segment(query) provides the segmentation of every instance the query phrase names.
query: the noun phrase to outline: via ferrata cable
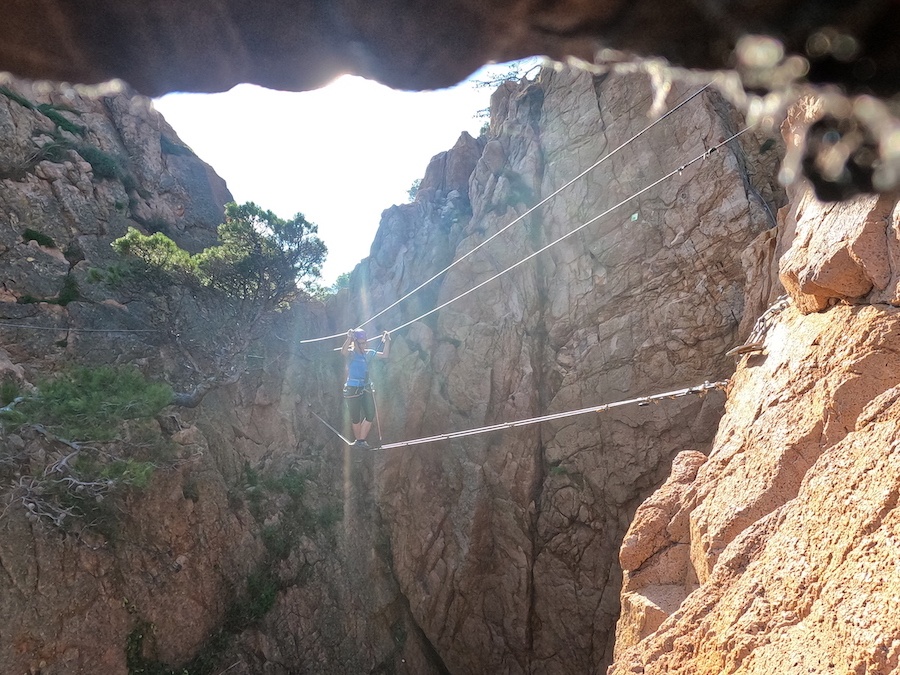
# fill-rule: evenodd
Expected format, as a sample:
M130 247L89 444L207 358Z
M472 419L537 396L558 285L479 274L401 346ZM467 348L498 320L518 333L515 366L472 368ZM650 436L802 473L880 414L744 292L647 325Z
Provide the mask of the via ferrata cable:
M364 327L409 298L430 283L443 275L455 266L532 213L567 188L609 159L698 96L711 86L711 82L705 85L648 125L573 178L479 244L452 262L447 266L388 306L360 324L359 327ZM322 337L300 340L299 344L307 344L342 337L342 333Z
M415 318L387 332L392 333L403 329L431 315L464 297L478 290L484 286L509 272L602 218L608 215L627 203L643 194L694 164L708 157L720 148L731 142L752 128L748 126L721 142L709 148L705 152L634 193L560 237L496 274L467 290Z
M531 425L591 413L598 413L628 405L643 406L663 400L680 398L690 395L704 395L712 390L723 390L728 384L728 380L724 380L711 382L707 380L703 384L653 395L636 397L629 399L573 410L475 428L403 441L384 444L376 448L381 450L412 446L478 435L500 430ZM351 442L338 432L334 427L313 411L310 406L310 412L349 446Z

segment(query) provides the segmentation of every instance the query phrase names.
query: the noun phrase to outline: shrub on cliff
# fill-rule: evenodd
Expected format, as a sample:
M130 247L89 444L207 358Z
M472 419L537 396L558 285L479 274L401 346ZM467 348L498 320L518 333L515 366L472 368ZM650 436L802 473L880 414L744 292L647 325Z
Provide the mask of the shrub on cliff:
M162 233L143 235L132 227L124 237L113 242L114 248L123 255L132 255L144 262L154 273L168 277L169 281L191 287L203 287L221 292L224 296L241 301L253 301L261 311L270 310L291 299L304 289L310 289L319 275L327 250L323 242L316 236L317 228L300 213L288 220L281 219L270 211L265 211L251 201L240 206L234 203L226 204L225 221L218 229L220 244L193 255L183 250Z
M20 504L31 521L43 521L64 529L80 532L87 528L109 537L114 536L121 512L116 499L128 488L146 488L154 471L161 466L170 465L174 456L171 443L165 438L153 417L171 402L173 394L170 386L147 380L135 368L102 366L97 368L76 367L43 382L32 392L18 395L0 411L0 442L0 469L0 483L12 487L7 496L10 504ZM19 434L15 443L4 432L15 430Z
M40 424L56 434L72 441L106 441L112 439L123 421L131 419L151 418L172 401L172 390L168 385L147 380L137 369L104 366L96 368L76 367L41 384L36 395L27 398L15 409L20 423Z
M95 274L129 299L151 307L156 325L165 333L171 346L182 355L181 368L174 375L180 379L176 384L191 391L175 395L175 404L192 407L198 404L209 390L237 379L244 370L248 346L258 336L268 314L300 294L314 292L326 250L324 243L316 236L317 228L300 214L285 220L251 202L242 205L226 204L225 221L218 229L219 244L192 256L161 232L147 236L132 228L112 245L126 258L123 264Z

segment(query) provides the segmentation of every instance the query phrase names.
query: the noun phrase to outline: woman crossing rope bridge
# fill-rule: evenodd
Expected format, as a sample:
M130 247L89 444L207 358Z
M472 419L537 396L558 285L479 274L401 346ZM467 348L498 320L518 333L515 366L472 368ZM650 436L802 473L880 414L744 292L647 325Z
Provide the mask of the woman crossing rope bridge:
M366 440L373 424L377 419L377 410L374 394L374 389L369 379L369 365L374 358L387 359L390 352L390 335L386 331L382 336L382 351L368 349L367 333L361 329L348 330L347 336L341 350L342 355L348 356L347 378L343 390L343 395L348 405L354 438L354 446L365 449L370 447ZM382 432L379 427L379 441Z
M709 147L699 154L585 221L501 270L418 315L391 329L394 334L440 311L521 266L601 219L609 217L619 209L692 166L707 159L720 149L735 141L753 127L748 126ZM394 443L381 443L378 449L397 448L457 438L593 412L598 412L630 403L645 405L664 398L672 398L694 394L704 394L708 389L724 387L725 382L707 383L703 385L649 397L644 397L578 410L511 422L497 424ZM349 446L370 447L365 442L365 435L372 425L371 416L378 417L372 396L370 412L362 408L363 402L356 403L351 400L356 392L351 390L348 400L351 411L361 410L353 415L354 442L342 438ZM446 272L458 262L482 247L523 217L520 216L464 255L360 325L370 322L403 302L427 284ZM627 141L542 201L542 204L576 181L613 154L653 126L652 123L636 136ZM705 88L694 94L664 116L657 123L700 94ZM337 336L300 340L301 344L326 340ZM341 350L344 355L352 351L348 341ZM326 424L325 420L313 413L319 419ZM528 213L537 208L540 204L532 208ZM352 336L347 338L352 342Z

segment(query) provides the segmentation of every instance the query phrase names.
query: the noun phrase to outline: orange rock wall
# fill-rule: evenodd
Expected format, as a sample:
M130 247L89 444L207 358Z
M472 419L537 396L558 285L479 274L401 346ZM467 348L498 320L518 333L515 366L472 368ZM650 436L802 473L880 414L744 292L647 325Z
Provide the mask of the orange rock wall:
M897 305L899 208L896 195L860 198L841 204L822 204L807 189L796 189L779 218L780 280L790 293L790 306L771 316L764 329L764 349L742 356L728 390L726 410L708 460L689 452L677 457L667 483L639 508L619 554L625 573L615 661L609 673L894 673L900 665L900 567L896 562L900 525L897 441L900 429L900 316Z

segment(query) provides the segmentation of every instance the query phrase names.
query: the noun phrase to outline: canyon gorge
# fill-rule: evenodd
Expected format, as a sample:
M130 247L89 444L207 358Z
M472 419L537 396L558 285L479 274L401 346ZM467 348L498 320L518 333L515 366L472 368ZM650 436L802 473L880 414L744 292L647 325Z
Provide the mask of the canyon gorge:
M14 673L572 673L894 672L898 666L897 569L892 560L898 485L891 455L897 424L898 211L896 194L867 195L836 203L820 202L806 183L778 184L780 164L821 110L813 96L796 102L780 134L745 127L745 117L714 87L701 91L701 77L648 64L628 64L598 74L570 67L545 68L531 80L504 82L492 97L490 124L478 139L466 134L428 165L413 201L386 209L369 256L353 271L347 287L326 298L308 297L271 316L241 352L239 372L219 379L196 407L171 406L155 418L153 432L171 453L146 483L120 494L110 529L86 521L59 527L30 511L22 487L73 452L63 441L32 427L3 434L1 463L6 501L0 528L0 671ZM109 243L131 228L166 234L191 253L213 244L229 194L225 183L189 149L146 99L125 88L89 95L74 86L38 87L10 79L0 93L0 376L23 392L73 363L95 366L130 364L183 392L198 388L236 351L215 330L217 309L188 297L176 330L161 330L157 304L125 292L100 273L119 262ZM441 277L378 318L371 331L395 330L391 356L374 374L384 440L411 439L728 381L718 389L477 436L372 452L349 448L310 413L315 411L343 429L339 344L299 342L357 325L456 261ZM569 180L636 135L661 114L695 93L696 97L567 187ZM537 255L470 294L457 297L533 254ZM517 225L471 252L517 218Z

